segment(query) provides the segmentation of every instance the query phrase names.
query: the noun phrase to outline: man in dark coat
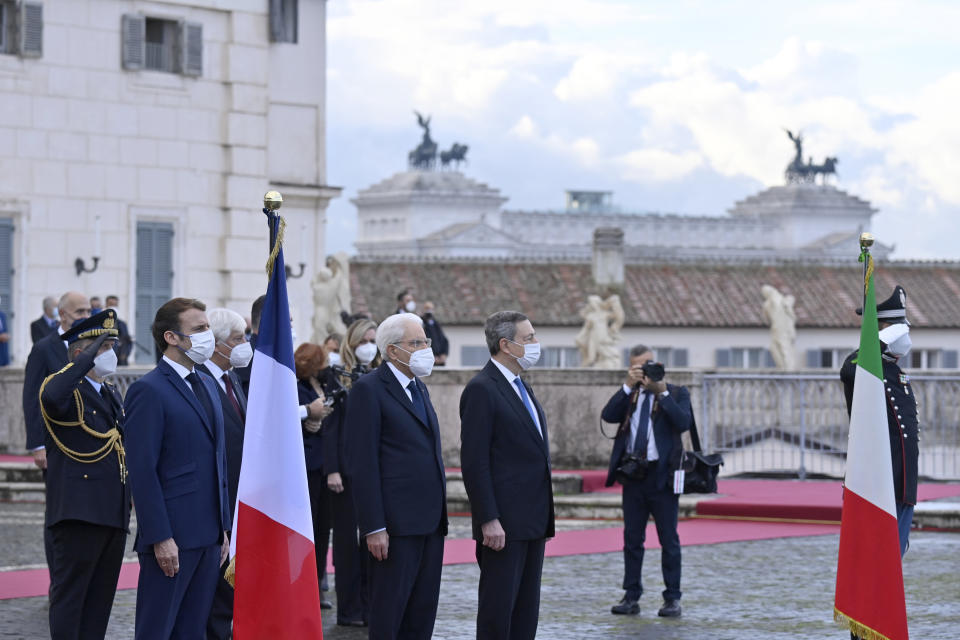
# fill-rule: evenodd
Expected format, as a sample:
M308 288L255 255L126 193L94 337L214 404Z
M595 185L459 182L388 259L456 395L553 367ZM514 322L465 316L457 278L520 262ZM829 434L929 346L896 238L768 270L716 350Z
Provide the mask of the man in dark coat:
M54 561L51 572L49 619L51 638L103 638L107 628L125 548L130 509L130 498L123 444L124 417L120 395L105 379L116 370L116 355L113 349L117 334L115 313L109 310L82 321L62 336L68 344L71 362L58 372L48 376L42 385L40 404L46 433L47 459L45 524L51 535Z
M653 516L661 548L662 570L665 586L663 593L664 604L657 613L662 617L680 617L681 548L678 533L678 495L673 492L673 475L679 468L682 455L681 433L690 429L693 415L687 388L646 377L642 366L653 361L653 352L648 348L638 344L630 350L630 366L625 384L609 400L602 413L602 420L620 425L611 455L606 486L619 482L623 485L624 537L624 598L611 608L612 613L634 615L639 613L639 598L642 593L641 576L646 528L649 517ZM643 469L639 474L628 476L619 470L628 456L633 456Z
M554 536L554 514L547 419L529 384L520 378L520 373L535 364L539 357L539 344L528 316L514 311L501 311L488 316L484 329L491 360L465 387L460 400L461 436L461 459L464 483L470 501L477 560L480 570L477 622L477 640L534 640L538 625L541 577L546 540Z
M32 345L45 337L56 332L60 323L57 317L57 301L52 297L45 297L43 300L43 312L42 316L31 323L31 335Z
M158 308L152 327L153 342L164 352L158 366L131 385L124 400L128 425L126 442L130 483L137 516L137 533L134 545L140 565L135 622L134 640L161 638L203 638L220 574L219 569L228 556L230 521L223 414L215 381L196 369L212 355L216 345L201 301L175 297Z
M371 555L369 638L374 639L429 640L432 635L439 597L444 541L448 526L445 493L445 478L438 421L427 390L420 379L430 374L434 359L419 316L407 313L389 316L376 330L377 345L386 363L353 384L347 403L346 455L349 475L354 481L354 496L360 535Z

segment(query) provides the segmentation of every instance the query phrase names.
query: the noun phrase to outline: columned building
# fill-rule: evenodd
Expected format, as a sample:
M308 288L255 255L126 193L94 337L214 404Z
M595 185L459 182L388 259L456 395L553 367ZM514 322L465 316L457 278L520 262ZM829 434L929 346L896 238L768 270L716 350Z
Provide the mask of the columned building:
M102 297L113 293L121 297L121 313L135 335L137 361L152 362L153 349L148 329L158 305L172 296L197 297L211 306L227 306L247 317L252 300L266 290L267 229L260 209L264 191L277 188L285 198L287 264L306 263L306 274L323 262L325 207L341 190L326 185L325 82L325 0L51 0L41 2L0 0L0 151L0 305L11 317L14 360L22 362L30 349L29 324L41 314L41 299L72 289ZM299 334L308 336L312 312L310 277L289 280L291 302Z

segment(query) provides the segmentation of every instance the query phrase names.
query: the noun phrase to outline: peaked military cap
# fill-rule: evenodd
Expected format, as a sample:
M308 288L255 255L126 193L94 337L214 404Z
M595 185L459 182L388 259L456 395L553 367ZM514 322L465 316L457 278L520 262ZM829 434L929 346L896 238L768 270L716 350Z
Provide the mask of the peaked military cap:
M62 335L62 339L68 343L72 343L79 340L95 338L105 334L116 339L119 335L117 325L116 312L112 309L107 309L89 318L76 320L71 328Z
M880 321L893 324L902 323L909 325L906 315L906 293L902 286L897 285L894 290L892 295L884 301L877 304L877 319ZM855 310L858 315L862 315L863 309L859 308Z

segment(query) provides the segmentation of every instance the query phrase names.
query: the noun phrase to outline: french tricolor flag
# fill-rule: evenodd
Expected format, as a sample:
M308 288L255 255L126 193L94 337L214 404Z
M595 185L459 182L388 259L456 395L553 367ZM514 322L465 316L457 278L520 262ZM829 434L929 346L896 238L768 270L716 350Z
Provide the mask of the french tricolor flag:
M289 310L282 247L281 218L272 215L270 222L276 240L272 267L252 366L241 470L231 546L235 569L234 626L233 637L238 640L322 638L322 630L315 548L297 393Z

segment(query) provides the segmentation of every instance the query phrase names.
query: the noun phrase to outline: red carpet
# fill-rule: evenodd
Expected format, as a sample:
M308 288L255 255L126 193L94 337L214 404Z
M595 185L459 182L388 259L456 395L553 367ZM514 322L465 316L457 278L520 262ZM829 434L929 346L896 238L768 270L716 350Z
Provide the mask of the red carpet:
M0 463L19 462L33 462L33 456L20 456L4 454L0 454Z
M686 520L679 523L680 542L685 546L779 538L834 534L839 532L839 526L829 525L711 520ZM621 551L623 543L623 527L607 528L561 532L546 545L546 556L552 557ZM47 569L0 572L0 600L7 599L41 596L47 593L49 582ZM475 563L475 541L463 539L452 539L445 542L444 565ZM123 564L118 589L136 589L139 570L138 563ZM647 549L659 548L654 524L649 524L647 532ZM328 558L328 572L332 574L333 568Z

